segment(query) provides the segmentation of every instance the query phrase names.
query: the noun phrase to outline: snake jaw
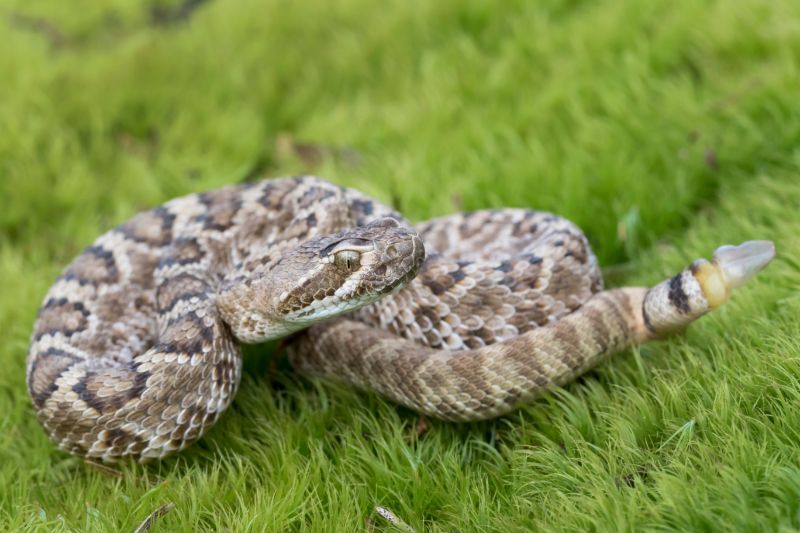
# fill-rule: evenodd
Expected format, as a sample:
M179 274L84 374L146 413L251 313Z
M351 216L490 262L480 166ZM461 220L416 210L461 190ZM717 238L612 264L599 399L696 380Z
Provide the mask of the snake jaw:
M692 266L692 272L700 285L710 307L715 308L725 303L733 289L740 287L769 264L775 256L775 247L772 241L763 240L745 241L737 246L725 245L718 248L715 252L712 262L701 260L695 262Z

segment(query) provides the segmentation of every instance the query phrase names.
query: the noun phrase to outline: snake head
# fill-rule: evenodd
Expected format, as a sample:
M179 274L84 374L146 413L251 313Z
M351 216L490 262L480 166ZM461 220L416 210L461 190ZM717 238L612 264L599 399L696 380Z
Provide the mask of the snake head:
M418 234L391 218L381 218L365 225L310 239L285 253L271 268L249 283L223 289L217 299L223 316L239 339L248 342L258 342L282 336L307 327L316 322L359 309L404 286L416 275L425 258L424 246Z

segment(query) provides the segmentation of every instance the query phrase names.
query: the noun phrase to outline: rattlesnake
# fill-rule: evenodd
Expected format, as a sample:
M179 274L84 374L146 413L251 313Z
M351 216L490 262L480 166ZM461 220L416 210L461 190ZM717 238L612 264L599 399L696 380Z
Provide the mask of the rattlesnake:
M37 416L55 442L69 453L111 461L126 456L142 460L161 458L196 441L230 404L241 377L239 342L256 342L289 335L285 345L293 366L305 373L331 375L388 396L423 413L450 420L473 420L498 416L550 388L565 383L617 350L679 329L727 299L729 291L771 261L775 250L769 241L752 241L739 247L720 247L713 263L698 260L681 273L651 289L629 288L604 291L596 259L578 227L556 215L520 209L479 211L435 219L413 229L398 213L358 192L309 176L233 186L178 198L138 216L101 236L68 266L47 293L34 326L27 364L27 385Z

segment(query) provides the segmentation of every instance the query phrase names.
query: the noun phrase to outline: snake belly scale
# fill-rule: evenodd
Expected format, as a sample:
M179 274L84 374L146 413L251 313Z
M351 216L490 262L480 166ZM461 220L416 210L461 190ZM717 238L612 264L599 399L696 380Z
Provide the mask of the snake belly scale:
M713 262L700 260L653 288L627 288L603 291L597 262L583 233L569 221L551 214L519 209L502 209L452 215L411 227L398 213L361 193L310 176L233 186L178 198L138 216L99 237L65 269L46 295L35 322L27 363L27 386L37 416L55 443L72 454L111 461L127 456L143 461L166 456L193 443L213 424L232 401L241 376L240 342L256 342L288 336L287 349L293 366L304 373L330 376L379 392L407 406L436 417L456 421L492 418L582 373L615 351L677 331L726 300L732 290L766 265L774 255L772 243L760 240L719 248Z

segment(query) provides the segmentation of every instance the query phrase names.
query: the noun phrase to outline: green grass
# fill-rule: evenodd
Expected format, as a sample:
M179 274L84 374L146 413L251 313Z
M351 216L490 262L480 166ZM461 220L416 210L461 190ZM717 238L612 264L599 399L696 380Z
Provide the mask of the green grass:
M291 2L241 0L204 3L183 22L154 24L152 9L168 2L80 2L0 0L0 332L0 530L131 530L163 504L175 504L150 530L391 530L374 508L383 505L419 531L619 530L650 529L765 531L800 529L800 210L800 3L792 0L525 1L497 3L489 1L381 2L358 0ZM136 212L176 196L254 177L314 172L393 203L415 221L461 209L522 205L559 212L583 226L615 284L652 284L723 243L766 237L776 240L779 258L724 308L691 327L687 335L622 354L576 383L509 416L487 423L458 425L429 421L427 434L415 436L416 415L374 396L296 377L282 362L271 372L267 347L248 350L245 376L234 405L199 444L159 465L121 465L121 477L107 475L57 451L37 424L24 387L26 345L37 307L59 270L97 235ZM288 154L278 140L287 138L325 148L320 162Z

